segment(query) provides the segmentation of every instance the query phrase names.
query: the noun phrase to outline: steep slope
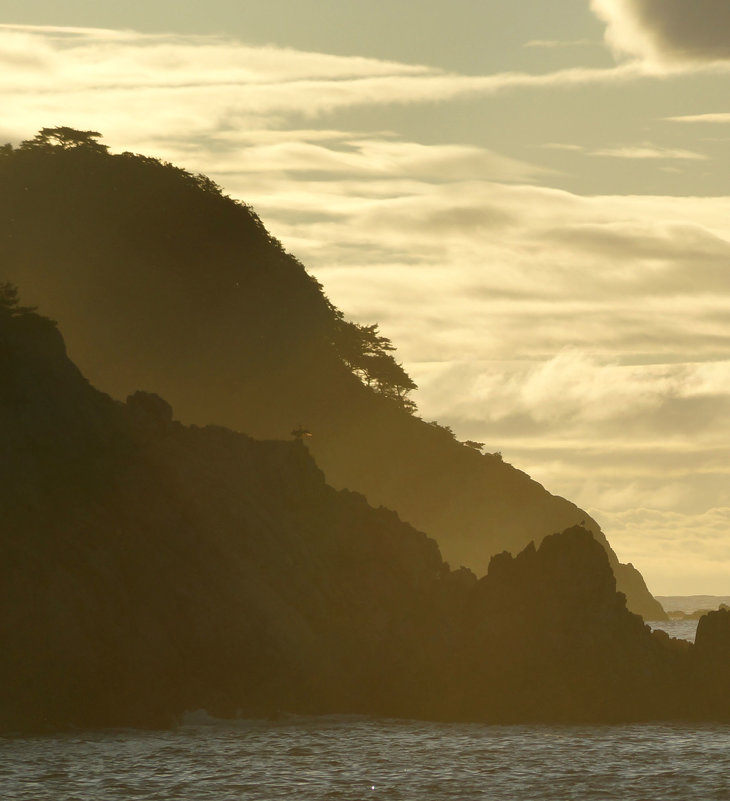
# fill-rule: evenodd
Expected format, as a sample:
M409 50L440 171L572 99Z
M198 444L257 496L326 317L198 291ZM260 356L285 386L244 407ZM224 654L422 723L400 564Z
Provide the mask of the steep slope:
M631 608L651 620L665 616L632 565L620 565L596 522L567 500L552 495L529 477L489 454L483 456L457 443L449 433L409 414L400 404L365 387L343 360L338 343L339 315L298 261L283 251L251 210L224 197L211 182L148 158L126 154L111 157L100 148L46 146L0 152L0 257L4 277L20 285L25 297L61 322L74 358L95 384L118 398L141 386L165 395L185 422L218 423L264 438L284 438L300 422L312 432L311 449L332 486L362 491L371 503L396 509L402 517L437 539L448 561L484 572L492 555L506 549L515 551L551 532L583 521L604 547Z
M259 442L220 428L186 428L172 421L171 408L157 396L137 392L123 405L94 390L65 356L62 339L53 325L33 314L0 321L0 506L0 730L77 725L161 725L188 709L204 707L219 714L270 714L280 709L301 712L374 712L393 704L416 639L431 643L429 609L448 573L434 542L401 522L393 512L370 509L361 496L330 489L301 442Z
M584 529L572 528L514 556L504 553L493 558L487 575L478 581L468 570L449 571L434 542L385 509L372 509L360 495L330 488L301 442L261 442L218 427L185 427L173 421L170 405L156 395L135 392L124 405L94 390L66 357L62 339L53 324L31 313L4 315L0 307L0 638L0 732L76 726L166 726L187 709L205 708L218 715L341 712L484 721L599 721L665 719L687 716L727 720L730 713L724 688L730 637L730 613L713 613L699 625L697 647L654 633L624 607L603 548Z

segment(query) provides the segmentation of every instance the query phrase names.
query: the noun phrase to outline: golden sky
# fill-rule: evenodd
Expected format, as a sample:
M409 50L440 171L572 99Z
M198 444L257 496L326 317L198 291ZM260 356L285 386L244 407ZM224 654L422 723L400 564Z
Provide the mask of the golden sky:
M212 176L227 192L253 205L269 228L317 276L334 302L356 320L379 322L420 387L417 397L422 416L452 426L459 439L475 439L598 518L621 560L635 563L656 594L730 593L730 3L723 0L376 0L366 3L337 0L209 0L205 3L0 0L0 141L19 142L44 126L64 125L101 131L113 151L131 150L161 157Z

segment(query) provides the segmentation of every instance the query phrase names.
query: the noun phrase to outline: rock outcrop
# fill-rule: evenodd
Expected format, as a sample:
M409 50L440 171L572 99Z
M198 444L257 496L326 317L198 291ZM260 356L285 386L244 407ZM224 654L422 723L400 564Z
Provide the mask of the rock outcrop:
M692 687L700 689L698 709L693 710L697 717L715 719L730 719L730 695L728 691L728 670L730 666L730 609L724 608L706 613L698 622L693 653Z

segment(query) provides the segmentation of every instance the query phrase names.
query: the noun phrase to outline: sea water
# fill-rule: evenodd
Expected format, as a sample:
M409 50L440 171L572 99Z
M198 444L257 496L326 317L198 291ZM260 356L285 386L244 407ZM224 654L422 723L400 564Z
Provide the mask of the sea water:
M173 731L151 732L123 730L25 738L0 738L0 796L5 801L224 801L295 799L425 801L487 799L491 801L550 801L614 799L622 801L709 801L730 798L730 725L649 724L616 726L492 726L480 724L444 724L399 720L341 717L229 722L213 721L200 714Z
M0 737L0 801L257 801L338 799L342 801L471 801L599 801L730 801L730 725L666 723L593 726L451 724L359 717L294 717L271 721L219 721L202 712L190 714L175 730L154 732L127 730L69 733L52 736ZM693 637L696 620L650 624L678 635ZM673 623L685 624L681 633Z
M660 629L668 633L670 637L687 640L691 642L695 642L695 637L699 620L669 620L667 621L648 621L647 624L653 629Z

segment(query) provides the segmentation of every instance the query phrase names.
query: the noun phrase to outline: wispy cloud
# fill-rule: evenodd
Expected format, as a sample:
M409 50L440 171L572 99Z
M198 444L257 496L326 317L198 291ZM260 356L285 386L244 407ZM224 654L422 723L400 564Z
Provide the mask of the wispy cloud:
M80 127L114 132L115 142L128 146L148 139L151 129L171 133L185 129L190 137L245 127L269 127L293 115L310 119L338 110L355 107L440 102L507 91L578 87L635 80L653 74L643 64L631 63L605 69L577 67L539 74L511 72L482 75L460 75L428 67L367 58L339 56L274 47L256 47L220 37L139 34L129 31L0 25L0 59L13 67L0 73L0 97L4 110L4 129L19 138L54 119Z
M539 145L540 148L560 151L579 152L586 150L583 146L577 144L565 143L550 142L548 143L543 143Z
M587 39L569 40L547 40L537 39L525 42L522 47L529 48L542 48L551 49L598 46L602 43Z
M248 131L244 136L218 134L210 139L217 152L203 151L188 154L186 160L191 168L226 173L305 173L310 176L318 174L320 178L366 177L371 179L386 178L393 181L405 178L417 178L451 182L470 178L515 181L525 180L552 173L547 168L510 158L484 148L462 145L430 145L400 140L382 134L378 137L363 134L329 131L325 133L294 129L289 131ZM173 141L161 146L170 150L170 157L179 145Z
M629 146L613 148L604 148L590 151L590 155L615 158L630 159L693 160L708 160L708 155L682 149L661 147L646 144L639 146Z
M708 113L694 115L674 116L665 118L666 120L675 122L686 123L701 123L726 124L730 123L730 112Z

